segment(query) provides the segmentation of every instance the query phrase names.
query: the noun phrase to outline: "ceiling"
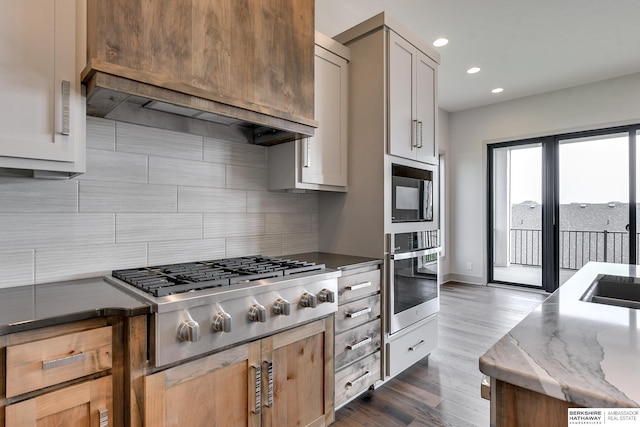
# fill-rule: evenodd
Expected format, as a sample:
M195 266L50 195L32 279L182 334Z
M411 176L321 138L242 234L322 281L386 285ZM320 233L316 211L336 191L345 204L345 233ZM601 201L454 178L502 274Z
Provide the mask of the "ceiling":
M435 49L441 54L438 87L439 105L444 110L453 112L640 72L640 0L316 0L316 29L331 37L382 11L386 11L407 28L429 43L439 37L449 38L449 45ZM472 66L482 67L479 73L470 76L465 71ZM505 88L501 94L492 94L490 90L497 87Z

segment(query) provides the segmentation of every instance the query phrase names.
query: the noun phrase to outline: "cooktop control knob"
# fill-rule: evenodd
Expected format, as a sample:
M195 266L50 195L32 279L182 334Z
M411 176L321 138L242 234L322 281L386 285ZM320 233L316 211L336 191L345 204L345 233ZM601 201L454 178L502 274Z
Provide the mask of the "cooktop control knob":
M306 292L300 297L300 300L299 302L302 307L315 308L317 305L317 299L316 295Z
M178 330L178 338L183 341L196 342L200 340L200 326L196 321L192 320L185 320L180 323Z
M225 312L219 312L214 315L212 322L212 329L216 332L231 332L231 326L232 316Z
M318 294L318 298L320 302L328 302L332 303L335 302L335 292L334 292L326 288L321 290Z
M249 312L249 320L253 322L261 322L263 323L267 321L267 315L265 307L259 304L254 304L250 307Z
M291 311L291 305L287 300L280 298L278 298L275 302L273 306L273 313L277 315L290 315Z

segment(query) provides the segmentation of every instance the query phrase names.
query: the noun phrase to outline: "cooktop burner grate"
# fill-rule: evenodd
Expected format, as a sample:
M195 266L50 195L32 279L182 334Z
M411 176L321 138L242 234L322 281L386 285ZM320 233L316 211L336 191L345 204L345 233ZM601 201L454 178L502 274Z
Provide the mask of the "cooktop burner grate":
M259 255L255 256L165 265L112 271L112 276L148 293L156 297L171 295L185 292L232 285L255 280L285 276L311 271L324 270L325 265Z

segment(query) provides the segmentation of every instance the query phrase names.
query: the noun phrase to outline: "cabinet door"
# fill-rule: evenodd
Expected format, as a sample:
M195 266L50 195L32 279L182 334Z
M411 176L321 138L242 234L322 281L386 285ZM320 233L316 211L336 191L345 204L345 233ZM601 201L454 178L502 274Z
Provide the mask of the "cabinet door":
M416 48L394 32L389 30L389 148L389 154L410 159L416 159L417 141L416 137L418 129L417 120L415 116L415 105L416 85L415 64L417 52Z
M418 138L416 154L416 160L432 164L437 164L437 157L438 155L436 143L436 122L435 124L436 112L435 96L436 90L435 85L436 65L432 60L422 53L418 51L416 58L416 78L417 82L416 105L416 118L418 126L417 134Z
M21 402L6 407L6 426L31 427L64 426L93 427L113 426L111 415L113 411L112 380L111 376L74 385Z
M314 136L300 141L302 158L300 164L302 181L307 183L343 186L347 186L347 89L348 73L346 60L316 45L315 50L315 117L319 124Z
M264 394L263 426L322 426L330 424L334 418L334 405L333 390L334 384L333 361L333 316L324 320L317 321L264 339L262 346L264 364L269 368L265 372L272 372L271 378L265 378L265 385L272 395L268 392Z
M243 345L150 375L145 377L144 404L144 425L157 427L170 426L212 427L217 426L260 426L260 408L260 397L260 371L255 368L259 363L260 341Z
M0 161L0 166L53 170L75 171L78 166L73 163L79 161L76 142L84 140L84 115L78 113L82 106L80 91L79 73L76 67L76 0L0 0L0 39L12 42L0 44L0 90L2 94L4 112L0 116L0 155L11 159ZM28 168L23 159L36 159L69 163L47 168L41 163Z

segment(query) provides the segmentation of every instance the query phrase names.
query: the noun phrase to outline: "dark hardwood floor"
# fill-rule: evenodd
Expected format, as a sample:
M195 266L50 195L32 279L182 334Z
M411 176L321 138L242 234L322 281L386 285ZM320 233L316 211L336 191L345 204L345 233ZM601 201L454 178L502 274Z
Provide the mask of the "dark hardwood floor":
M368 392L336 411L336 421L333 426L340 427L363 426L371 427L412 426L489 426L489 402L480 397L480 387L482 375L478 368L480 356L500 338L543 301L548 295L521 290L496 287L448 283L441 287L441 309L439 315L439 347L427 358L422 360L374 391Z

